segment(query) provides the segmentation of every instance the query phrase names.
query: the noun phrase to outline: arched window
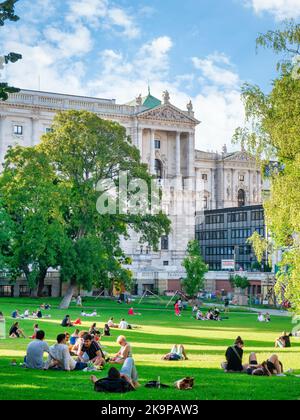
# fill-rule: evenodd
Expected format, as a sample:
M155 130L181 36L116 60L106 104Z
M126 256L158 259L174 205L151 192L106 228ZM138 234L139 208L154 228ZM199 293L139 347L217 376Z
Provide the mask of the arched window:
M155 172L156 176L158 179L162 179L163 177L163 167L162 163L159 159L155 159Z
M246 196L245 191L241 189L241 190L238 191L238 207L244 207L246 203Z

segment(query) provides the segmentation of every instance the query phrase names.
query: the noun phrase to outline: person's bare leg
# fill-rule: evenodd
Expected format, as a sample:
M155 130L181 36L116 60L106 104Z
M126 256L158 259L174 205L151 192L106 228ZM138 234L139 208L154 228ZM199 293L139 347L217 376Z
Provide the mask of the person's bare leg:
M282 370L281 365L280 365L278 356L276 354L272 355L269 359L269 361L273 363L276 369L277 373L278 374L282 374Z
M90 378L91 382L95 384L98 380L96 376L94 375L93 374Z
M186 355L185 349L183 345L182 344L179 348L181 353L186 361L187 359L188 361L187 353Z

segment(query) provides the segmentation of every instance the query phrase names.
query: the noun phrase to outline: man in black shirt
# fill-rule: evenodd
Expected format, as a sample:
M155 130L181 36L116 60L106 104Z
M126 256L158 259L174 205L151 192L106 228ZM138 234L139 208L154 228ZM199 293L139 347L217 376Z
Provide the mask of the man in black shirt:
M90 362L91 362L96 366L104 366L105 364L105 360L103 352L101 348L97 342L93 340L93 338L90 334L86 334L83 338L83 344L79 352L79 358L81 362L85 362L87 361L84 356L87 355L88 358Z

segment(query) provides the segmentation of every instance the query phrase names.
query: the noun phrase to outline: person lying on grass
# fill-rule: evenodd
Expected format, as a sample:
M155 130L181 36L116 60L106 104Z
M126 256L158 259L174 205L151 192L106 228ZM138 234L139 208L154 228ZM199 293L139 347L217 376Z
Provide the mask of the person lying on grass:
M276 338L275 344L275 348L291 348L291 342L290 337L292 337L292 336L291 332L289 335L287 332L283 332L281 336L277 340Z
M51 369L58 369L66 371L79 371L83 370L88 367L87 363L75 361L71 356L69 350L69 346L68 348L66 334L59 334L57 337L57 343L50 347L50 354L48 360L50 370Z
M108 377L98 380L96 376L91 376L91 380L94 385L94 390L97 392L123 393L133 391L139 386L138 381L137 372L132 358L127 358L120 372L114 367L110 368L108 373Z
M19 322L15 322L11 327L9 333L9 338L14 338L12 339L19 338L26 338L24 333L22 329L19 326Z
M123 318L120 323L119 325L119 329L125 330L130 329L132 329L132 326L127 323L124 318Z
M86 334L83 338L83 343L78 353L78 361L81 362L85 363L89 362L93 363L95 367L103 367L105 364L105 357L103 352L100 346L97 342L93 340L93 338L90 334Z
M141 313L135 313L133 308L130 308L128 312L128 315L131 316L141 316Z
M228 347L227 351L226 352L226 362L222 364L222 367L226 373L241 373L247 369L248 365L243 366L242 359L243 361L243 353L244 343L241 337L237 337L237 338L233 346Z
M120 336L117 338L117 342L121 347L119 351L114 357L110 358L110 363L115 364L123 364L126 360L128 358L132 358L132 350L131 346L127 341L125 336Z
M246 372L250 375L259 376L283 376L283 365L281 361L279 359L278 355L274 354L266 361L265 361L261 364L262 365L258 364L257 357L255 353L251 353L249 361L249 365Z
M188 360L188 358L186 354L185 349L183 345L174 345L172 349L171 348L171 352L164 356L163 357L162 359L164 360L175 361L184 360Z

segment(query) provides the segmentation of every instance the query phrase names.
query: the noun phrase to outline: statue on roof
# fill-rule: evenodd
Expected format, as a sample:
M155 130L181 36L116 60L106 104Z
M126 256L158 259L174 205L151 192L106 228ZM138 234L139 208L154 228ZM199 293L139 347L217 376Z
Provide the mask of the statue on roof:
M136 99L136 105L138 106L142 106L142 100L143 102L142 97L142 95L140 94Z
M170 95L168 91L167 90L163 92L163 97L164 103L165 105L170 104Z
M225 144L222 149L222 153L226 155L228 152L227 145Z
M187 108L189 115L194 115L193 108L193 104L191 100L190 101L187 105Z

